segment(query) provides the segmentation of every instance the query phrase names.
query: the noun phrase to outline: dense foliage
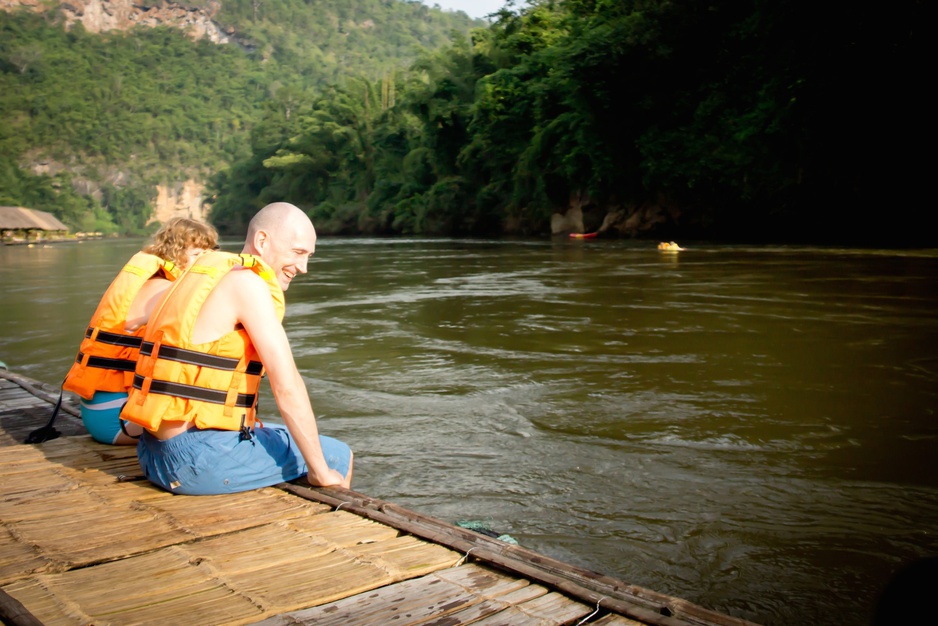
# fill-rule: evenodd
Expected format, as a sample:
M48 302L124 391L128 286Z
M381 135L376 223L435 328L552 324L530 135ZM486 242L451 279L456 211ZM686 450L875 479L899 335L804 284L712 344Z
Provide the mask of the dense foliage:
M251 157L215 179L220 219L234 224L271 197L284 198L308 207L323 227L332 232L471 234L548 232L551 214L575 204L591 209L594 227L611 210L627 214L650 204L678 208L662 227L686 236L891 243L920 241L922 232L912 220L924 192L925 164L915 156L925 146L923 3L909 2L874 7L868 3L816 6L793 0L757 1L540 0L513 11L510 4L490 28L477 30L445 51L425 55L409 72L395 75L393 107L375 107L382 85L353 83L317 98L296 124L281 126L284 139L256 138Z
M107 163L145 160L152 170L190 168L211 179L214 221L222 230L239 231L257 208L272 200L288 200L308 209L323 233L468 235L549 232L551 216L572 206L584 207L586 224L595 229L607 214L627 216L647 206L668 208L654 235L888 243L931 242L914 220L924 196L925 83L924 3L910 0L875 7L867 3L810 5L799 0L709 0L538 0L525 4L509 2L490 25L452 33L452 43L440 48L432 37L414 64L403 66L404 51L437 13L413 2L363 0L355 11L333 0L327 17L303 11L290 0L263 3L238 0L223 5L258 47L252 51L189 43L164 30L88 42L88 35L32 24L14 47L0 43L0 94L11 88L30 92L27 100L0 96L0 113L10 122L0 134L1 154L22 155L37 147L100 157ZM114 55L87 72L77 62L68 77L79 84L55 99L30 86L55 70L55 50L67 41ZM0 161L0 196L10 179L26 198L67 186L65 181L29 181ZM413 10L406 22L370 40L361 14ZM123 197L115 180L113 198L122 217L139 198ZM301 43L309 36L329 44L331 53L313 52ZM173 58L150 74L133 73L153 58ZM7 19L3 28L27 30L25 17ZM79 213L81 197L60 194ZM392 63L378 41L399 51ZM128 108L128 92L148 94ZM160 47L136 58L129 49Z
M190 177L201 180L239 160L249 158L248 138L261 120L275 114L289 120L293 110L341 78L356 75L378 77L408 65L421 50L447 45L453 31L467 31L473 23L465 14L434 11L421 4L396 0L320 0L313 4L298 0L226 1L217 19L233 28L241 45L189 40L180 30L164 27L90 34L79 25L65 31L54 14L0 13L0 203L47 209L75 228L139 233L146 228L156 183L180 181Z

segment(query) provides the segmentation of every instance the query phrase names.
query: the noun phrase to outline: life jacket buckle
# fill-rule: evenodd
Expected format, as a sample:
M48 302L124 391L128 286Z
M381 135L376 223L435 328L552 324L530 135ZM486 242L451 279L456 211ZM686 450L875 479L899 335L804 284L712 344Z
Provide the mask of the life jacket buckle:
M241 425L239 431L239 441L251 441L253 437L251 430L246 424L246 414L243 414L241 420Z

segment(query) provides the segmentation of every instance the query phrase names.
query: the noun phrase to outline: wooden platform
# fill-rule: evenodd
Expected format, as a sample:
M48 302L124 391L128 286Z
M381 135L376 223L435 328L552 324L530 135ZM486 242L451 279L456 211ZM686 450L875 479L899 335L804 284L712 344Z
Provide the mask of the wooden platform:
M119 625L128 624L449 624L460 624L743 625L747 622L618 581L349 490L319 489L289 484L225 496L185 496L166 493L142 479L133 446L102 446L85 434L74 406L67 405L55 424L64 436L37 445L23 444L27 434L47 421L58 390L0 369L0 617L5 624Z

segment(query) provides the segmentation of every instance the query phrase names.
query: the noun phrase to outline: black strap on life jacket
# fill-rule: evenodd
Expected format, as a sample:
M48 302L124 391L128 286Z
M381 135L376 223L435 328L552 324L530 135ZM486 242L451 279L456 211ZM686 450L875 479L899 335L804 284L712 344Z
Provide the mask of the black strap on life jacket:
M99 330L95 341L102 343L133 348L139 348L142 342L142 337L108 332ZM90 339L94 332L94 327L87 327L85 334L85 338Z
M246 414L242 414L241 421L241 425L239 431L239 441L249 441L253 439L252 433L252 429L246 425Z
M166 360L201 366L224 371L235 371L240 361L236 358L218 356L162 344L159 349L158 358ZM244 372L249 375L260 375L264 369L260 361L250 361ZM140 356L151 356L154 348L154 343L145 341L141 343Z
M132 435L127 431L126 426L128 422L124 420L119 418L118 420L120 429L124 435L131 439L137 440L141 437L142 433L137 435ZM123 410L123 404L122 406L121 410ZM124 405L126 405L125 401Z
M91 356L88 357L87 366L90 367L111 370L133 372L135 369L136 361L132 360ZM85 355L81 352L79 352L75 362L81 364Z
M60 394L50 418L46 425L30 432L25 440L26 444L37 444L60 437L61 432L55 429L53 425L61 408L63 399L64 389L60 389Z
M149 392L163 395L167 395L216 404L225 405L228 393L224 391L154 379L150 383ZM235 407L246 408L254 406L257 394L244 394L238 393L234 405ZM139 390L143 389L145 378L139 374L134 376L133 387Z
M90 339L94 336L95 342L106 344L138 349L142 342L142 338L138 336L131 336L99 330L96 336L94 327L87 327L84 338ZM135 370L135 360L93 356L88 356L85 366L100 369L130 372ZM76 363L82 364L86 356L83 352L79 352L76 358Z

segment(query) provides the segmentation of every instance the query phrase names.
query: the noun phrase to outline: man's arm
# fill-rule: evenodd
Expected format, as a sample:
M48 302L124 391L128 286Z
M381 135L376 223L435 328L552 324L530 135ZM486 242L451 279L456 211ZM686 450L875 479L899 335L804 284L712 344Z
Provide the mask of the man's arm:
M249 271L238 271L229 275L232 279L227 286L234 288L230 291L236 300L237 319L242 324L252 341L266 370L276 402L286 425L302 453L308 467L307 481L316 486L340 485L349 489L349 481L337 471L328 467L321 448L316 420L305 384L296 366L284 328L278 318L267 286L261 278Z

